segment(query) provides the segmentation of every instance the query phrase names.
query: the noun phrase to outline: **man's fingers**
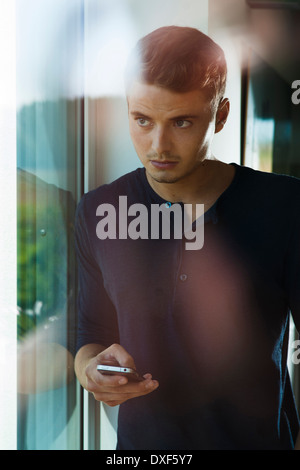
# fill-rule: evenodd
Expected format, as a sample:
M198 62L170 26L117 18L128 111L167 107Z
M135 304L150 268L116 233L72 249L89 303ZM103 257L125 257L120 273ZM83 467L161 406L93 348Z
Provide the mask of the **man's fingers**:
M129 399L134 398L148 394L155 390L158 386L158 382L151 380L143 386L138 388L136 387L132 389L131 384L123 387L119 387L114 390L110 389L107 391L103 389L101 392L94 393L95 400L101 401L111 406L115 406L120 404L124 402Z
M102 372L98 371L96 377L93 377L93 380L90 380L89 387L90 385L90 391L94 391L99 389L99 387L107 389L115 388L119 386L125 385L128 383L128 379L125 377L118 375L105 375L100 373Z
M155 388L159 385L157 381L152 380L150 373L147 379L141 382L136 382L128 380L126 377L120 376L114 375L116 376L102 376L101 383L101 391L108 392L112 393L116 392L121 393L135 393L139 394Z
M158 387L158 382L152 379L151 374L144 374L148 377L144 381L140 382L129 381L126 377L114 375L115 376L106 376L101 374L101 378L98 380L98 384L92 381L88 384L89 390L93 393L97 393L124 394L136 395L136 396L148 393L154 389Z

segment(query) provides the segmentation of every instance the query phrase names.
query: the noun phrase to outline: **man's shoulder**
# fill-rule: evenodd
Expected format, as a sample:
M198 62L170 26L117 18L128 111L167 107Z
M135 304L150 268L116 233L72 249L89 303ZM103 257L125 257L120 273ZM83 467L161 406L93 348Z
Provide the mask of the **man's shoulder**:
M241 166L240 169L243 176L242 180L243 184L251 185L252 189L252 193L257 193L260 197L265 195L266 197L270 196L285 199L291 199L296 198L300 201L300 178L282 173L270 172L253 169L245 166Z

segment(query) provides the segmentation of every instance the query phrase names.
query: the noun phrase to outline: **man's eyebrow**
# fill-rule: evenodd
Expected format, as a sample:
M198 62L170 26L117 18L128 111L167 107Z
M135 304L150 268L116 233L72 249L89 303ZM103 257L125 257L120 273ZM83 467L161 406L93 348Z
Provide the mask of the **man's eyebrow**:
M140 117L148 119L150 119L150 117L141 112L137 111L131 111L130 114L135 117Z

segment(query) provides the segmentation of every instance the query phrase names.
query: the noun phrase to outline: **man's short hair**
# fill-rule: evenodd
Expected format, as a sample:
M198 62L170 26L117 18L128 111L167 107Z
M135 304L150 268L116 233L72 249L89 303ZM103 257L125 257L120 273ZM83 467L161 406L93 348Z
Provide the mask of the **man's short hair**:
M168 26L157 29L139 40L129 58L125 74L125 84L127 93L132 82L137 80L147 84L151 84L182 93L199 89L205 89L210 90L212 99L219 101L223 97L226 85L227 69L225 57L222 48L206 35L195 28L176 26Z

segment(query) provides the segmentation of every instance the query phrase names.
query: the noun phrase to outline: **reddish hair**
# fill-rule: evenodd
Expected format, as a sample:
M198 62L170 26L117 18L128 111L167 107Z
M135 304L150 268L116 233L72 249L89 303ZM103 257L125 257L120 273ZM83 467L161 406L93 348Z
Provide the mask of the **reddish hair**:
M152 84L181 93L198 89L209 89L212 95L218 102L223 97L226 85L227 71L226 61L223 50L209 37L195 28L175 26L166 26L152 32L139 40L130 57L126 68L125 83L127 92L133 80L139 80L148 84Z

